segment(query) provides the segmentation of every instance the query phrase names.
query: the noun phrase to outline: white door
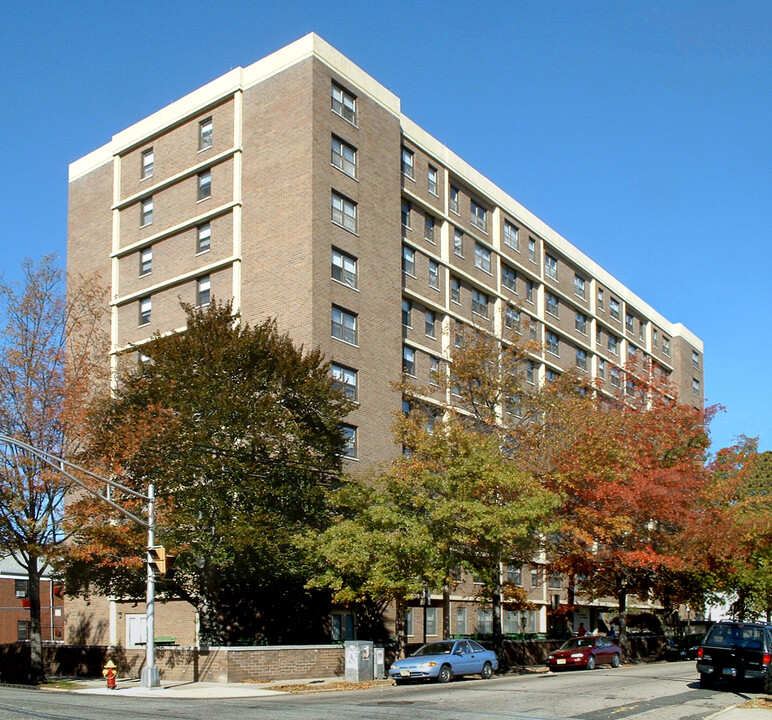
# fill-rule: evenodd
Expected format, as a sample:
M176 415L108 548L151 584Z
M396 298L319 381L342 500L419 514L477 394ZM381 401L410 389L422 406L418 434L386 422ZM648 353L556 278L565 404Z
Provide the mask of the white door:
M126 620L127 647L136 647L140 645L145 645L147 641L147 632L146 615L142 614L128 614L125 616Z

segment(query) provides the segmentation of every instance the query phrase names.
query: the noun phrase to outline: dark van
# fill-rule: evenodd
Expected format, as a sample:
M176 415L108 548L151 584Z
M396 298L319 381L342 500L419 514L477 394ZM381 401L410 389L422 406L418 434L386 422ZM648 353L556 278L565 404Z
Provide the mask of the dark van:
M760 682L765 692L772 695L772 625L761 623L748 623L728 621L720 621L710 628L698 649L697 660L697 669L700 675L700 683L702 687L713 687L722 681L747 681Z

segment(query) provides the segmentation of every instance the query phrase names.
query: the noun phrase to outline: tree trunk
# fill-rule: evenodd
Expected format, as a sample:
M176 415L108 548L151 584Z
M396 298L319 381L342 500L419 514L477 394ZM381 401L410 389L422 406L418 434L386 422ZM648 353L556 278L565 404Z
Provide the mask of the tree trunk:
M45 671L43 657L41 627L40 589L40 574L37 556L30 555L27 563L28 577L28 596L30 607L30 631L29 635L30 651L30 681L37 684L45 680Z
M396 606L396 628L395 626L397 641L397 658L401 659L405 657L406 649L406 615L407 607L404 598L397 598L395 602Z
M451 637L451 611L450 588L446 583L442 589L442 604L443 626L443 632L442 636L446 639Z
M503 641L501 619L501 598L502 594L501 579L500 571L497 576L496 585L492 597L492 606L493 640L494 650L499 658L502 654L503 650Z
M629 642L627 633L626 622L627 594L626 588L618 591L618 607L619 629L619 645L622 651L623 659L628 659L630 655L629 648Z

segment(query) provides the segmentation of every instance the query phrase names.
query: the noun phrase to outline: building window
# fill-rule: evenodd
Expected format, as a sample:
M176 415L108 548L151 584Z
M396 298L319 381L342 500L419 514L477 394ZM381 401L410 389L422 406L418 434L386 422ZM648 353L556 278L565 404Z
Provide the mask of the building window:
M356 124L356 97L352 94L335 83L331 84L331 110L353 124Z
M559 355L559 338L557 334L551 331L546 331L546 343L548 352L555 355Z
M357 207L355 203L339 194L333 191L331 195L331 216L334 223L354 233L357 233Z
M605 360L598 358L597 373L599 377L604 380L606 376L605 369Z
M545 271L545 276L553 280L557 281L558 277L558 263L557 259L547 254L545 257L545 261L544 265Z
M211 299L211 282L209 276L205 276L197 280L197 307L205 306L209 304Z
M405 632L407 636L414 636L414 608L407 608L405 612Z
M153 211L154 207L153 198L149 197L142 200L140 204L140 223L142 227L153 223Z
M609 308L611 317L617 320L621 319L620 318L620 304L618 300L612 297L611 296L609 304Z
M487 294L486 294L473 288L472 293L472 311L481 316L487 318L488 316L488 304L489 300Z
M140 251L140 265L139 272L140 276L146 275L150 273L152 269L152 248L145 248Z
M436 336L436 317L434 312L430 310L425 310L425 333L428 337L435 338Z
M513 292L516 292L516 271L512 268L502 263L501 276L502 286Z
M560 590L562 587L562 579L560 575L551 573L548 577L548 589L553 590Z
M460 230L456 229L454 231L454 253L458 256L463 257L463 234Z
M411 179L414 179L414 153L407 148L403 147L401 151L401 168L402 174Z
M558 317L559 307L559 302L557 297L551 293L547 293L545 301L546 305L546 312L554 317Z
M693 395L696 397L700 397L700 381L697 379L693 379L692 384Z
M341 430L344 442L343 451L343 456L352 459L356 459L358 456L357 428L355 426L347 425L342 425Z
M151 323L151 318L152 302L150 297L144 297L139 302L139 320L138 324L141 326Z
M357 388L357 371L334 363L331 366L331 375L333 379L333 387L342 392L345 396L353 401L357 401L358 397Z
M450 189L449 202L449 207L450 211L456 214L459 214L459 204L460 192L458 188L451 185Z
M467 634L467 609L464 607L456 607L456 634L461 635Z
M530 262L535 263L537 262L536 255L536 243L535 239L531 237L528 242L528 257Z
M621 373L619 368L615 366L612 366L610 372L610 377L611 385L617 388L621 388Z
M433 244L435 243L435 219L431 216L425 216L425 222L424 239Z
M634 318L630 313L626 313L625 322L626 326L626 330L630 333L634 333Z
M598 289L597 294L597 309L601 311L604 307L604 293L603 289Z
M534 590L542 586L542 574L540 568L533 568L531 571L531 586Z
M426 607L426 617L425 615L426 628L425 628L427 636L437 636L437 607Z
M587 369L587 354L585 350L581 349L576 349L576 358L575 363L577 368L586 371Z
M506 221L504 223L504 244L509 247L515 250L519 250L518 228L510 222Z
M475 227L483 232L487 232L487 209L472 199L469 207L471 208L470 219L471 225Z
M331 255L331 272L332 278L336 281L353 288L357 288L357 259L334 248L333 247Z
M662 346L662 350L663 354L669 357L670 355L670 339L664 336L663 335Z
M480 269L489 274L491 273L491 251L479 243L475 243L475 266Z
M652 330L652 345L655 349L656 348L658 343L658 331L655 327Z
M411 327L411 312L412 308L410 300L402 300L402 322L403 326L407 327Z
M547 383L551 383L557 380L560 376L560 374L551 368L547 368L545 372L545 376Z
M18 641L26 641L30 640L31 621L26 620L17 620L17 637Z
M493 633L493 625L492 610L489 608L479 608L477 611L477 634L487 635Z
M403 200L401 204L401 222L403 229L411 229L411 224L410 220L411 216L411 207L408 201Z
M154 152L153 148L145 149L141 154L141 179L147 179L152 177L154 173Z
M352 345L356 345L358 340L357 323L357 316L354 314L335 306L332 306L331 315L331 335L336 338Z
M211 195L211 184L212 180L211 175L211 171L207 170L198 175L198 182L197 199L200 201L209 198Z
M531 303L535 302L534 301L534 283L530 280L526 280L526 300Z
M411 376L415 376L415 350L407 346L403 346L403 355L402 368L404 373Z
M607 346L610 353L617 356L618 348L618 338L610 333L609 332L608 337Z
M14 581L15 589L15 598L28 598L28 580L20 580L18 579Z
M452 302L459 304L461 303L461 281L455 277L451 277L451 298Z
M507 582L517 586L522 586L522 567L517 565L512 564L508 564L506 574Z
M582 334L586 335L587 317L582 313L576 310L575 315L575 329Z
M407 247L403 247L402 266L403 273L415 277L415 251Z
M356 178L356 166L357 158L356 149L339 138L333 135L331 142L331 161L333 165L349 176Z
M430 382L431 385L438 385L438 377L440 370L440 362L439 358L433 356L429 356Z
M211 244L211 227L209 223L205 223L197 228L197 253L202 253L210 250Z
M538 324L536 320L530 317L529 326L529 335L530 339L536 341L538 334Z
M587 298L586 297L586 280L578 275L575 275L574 282L574 289L575 295L583 299Z
M528 361L526 367L526 381L530 384L535 384L535 373L536 369L535 365L533 361Z
M696 351L692 351L692 364L695 369L699 369L700 364L700 360L699 355Z
M429 164L428 171L428 191L432 194L436 196L438 195L438 169L430 165Z
M627 350L627 352L628 360L635 361L637 357L637 348L629 343Z
M520 324L520 313L514 306L508 305L505 311L505 324L508 329L519 332Z
M199 126L199 150L205 150L212 147L213 131L213 122L211 117L200 121Z
M439 266L436 261L430 260L429 263L429 286L434 289L439 289L440 285L439 278Z

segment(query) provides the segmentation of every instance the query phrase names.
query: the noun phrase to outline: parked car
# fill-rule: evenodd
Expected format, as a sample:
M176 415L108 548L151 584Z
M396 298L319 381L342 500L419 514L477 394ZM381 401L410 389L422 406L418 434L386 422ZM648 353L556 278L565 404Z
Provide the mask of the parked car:
M722 681L735 681L749 680L761 683L765 692L772 695L772 625L763 623L746 623L730 621L720 621L711 627L699 647L696 666L699 673L701 686L711 688Z
M608 664L615 668L620 666L621 650L613 639L602 636L588 636L569 638L558 650L551 652L547 659L547 666L553 671L579 667L591 670L597 665Z
M448 682L455 676L478 674L484 679L490 678L493 672L498 669L498 660L494 652L486 649L473 640L444 640L423 645L407 658L394 662L389 669L389 676L399 684L414 679L434 679L442 683Z

